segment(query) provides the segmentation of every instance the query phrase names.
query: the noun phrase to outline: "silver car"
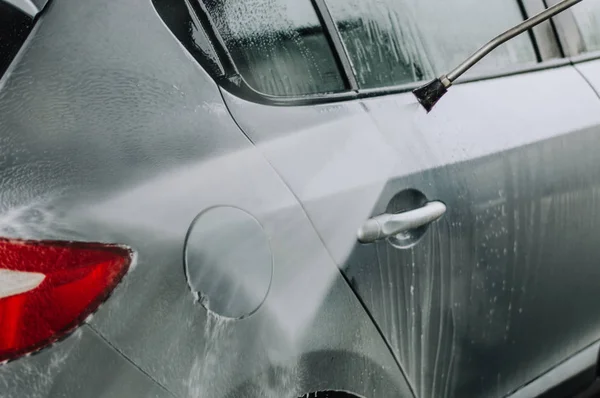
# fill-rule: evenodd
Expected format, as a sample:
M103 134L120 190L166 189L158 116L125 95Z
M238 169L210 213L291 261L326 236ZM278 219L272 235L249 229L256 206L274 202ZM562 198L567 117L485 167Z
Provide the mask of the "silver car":
M450 92L427 113L410 91L439 76L447 89L447 73L491 38L558 2L545 0L0 0L0 398L116 397L267 398L327 397L331 398L568 397L594 395L600 341L600 0L585 0L502 45L456 81Z

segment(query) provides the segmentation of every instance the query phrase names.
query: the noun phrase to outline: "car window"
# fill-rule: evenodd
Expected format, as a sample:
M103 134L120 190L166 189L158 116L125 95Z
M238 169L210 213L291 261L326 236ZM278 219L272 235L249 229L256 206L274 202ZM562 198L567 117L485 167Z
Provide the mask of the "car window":
M596 1L584 1L572 8L572 10L583 38L586 51L600 51L600 2Z
M345 86L334 55L316 12L309 0L205 0L204 2L241 75L250 86L261 93L279 96L292 96L343 91Z
M448 71L456 66L475 50L495 36L524 19L515 0L463 0L457 1L437 0L325 0L340 32L361 88L372 88L397 85L429 79ZM531 38L525 34L512 40L496 50L476 67L478 71L507 67L512 65L537 62Z
M33 26L33 20L24 13L9 4L5 3L0 0L0 79L7 69L26 39Z

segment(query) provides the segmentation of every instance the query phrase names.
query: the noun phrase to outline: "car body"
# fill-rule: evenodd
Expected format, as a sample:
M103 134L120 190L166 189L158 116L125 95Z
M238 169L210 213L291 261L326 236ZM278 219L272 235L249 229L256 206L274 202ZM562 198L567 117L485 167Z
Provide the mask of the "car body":
M131 268L110 296L86 322L50 346L0 365L0 397L297 397L328 390L331 397L536 397L551 393L568 396L594 383L600 336L600 247L597 236L600 225L600 62L593 50L598 37L584 29L585 14L600 17L598 4L565 13L538 28L456 86L428 115L409 91L438 69L457 60L491 30L513 23L544 8L543 0L487 5L495 20L467 10L478 5L456 1L454 15L464 15L465 33L470 20L480 18L478 38L450 37L456 47L437 55L425 50L437 39L461 31L461 26L431 19L438 15L404 0L412 14L386 12L393 2L269 1L52 0L48 3L11 0L12 7L25 15L27 31L0 81L0 237L32 241L95 242L124 245L133 253ZM448 209L441 219L413 233L367 244L357 242L357 231L373 216L412 210L437 199ZM371 43L422 43L392 47L398 60L385 53L380 59L361 43L361 29L371 29L379 11L394 25L411 27L405 37L372 28ZM374 63L390 67L373 78Z

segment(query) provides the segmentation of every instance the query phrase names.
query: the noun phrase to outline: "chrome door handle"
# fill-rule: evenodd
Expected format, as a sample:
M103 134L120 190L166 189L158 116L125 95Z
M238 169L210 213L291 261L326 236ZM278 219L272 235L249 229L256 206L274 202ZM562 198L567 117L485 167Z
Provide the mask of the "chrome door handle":
M426 225L435 221L442 217L446 211L446 207L444 203L437 201L433 201L420 208L396 214L384 214L370 219L358 230L358 240L362 243L371 243L383 239Z

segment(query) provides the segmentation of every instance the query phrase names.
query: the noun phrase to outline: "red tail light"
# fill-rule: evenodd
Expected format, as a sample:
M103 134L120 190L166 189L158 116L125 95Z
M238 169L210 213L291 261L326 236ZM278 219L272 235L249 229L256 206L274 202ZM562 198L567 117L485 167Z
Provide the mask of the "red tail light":
M37 242L0 239L0 363L40 349L58 340L73 330L98 308L116 286L128 270L131 260L131 253L128 249L110 245L83 243L55 242Z

